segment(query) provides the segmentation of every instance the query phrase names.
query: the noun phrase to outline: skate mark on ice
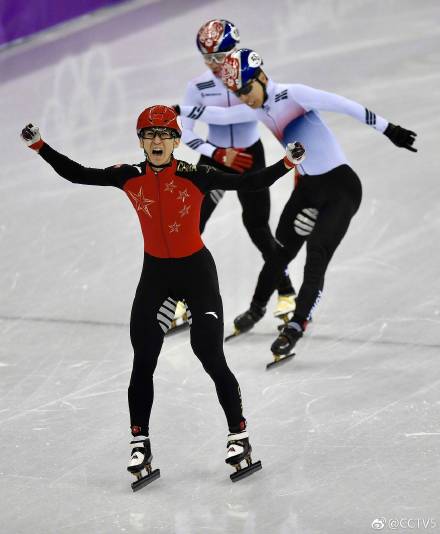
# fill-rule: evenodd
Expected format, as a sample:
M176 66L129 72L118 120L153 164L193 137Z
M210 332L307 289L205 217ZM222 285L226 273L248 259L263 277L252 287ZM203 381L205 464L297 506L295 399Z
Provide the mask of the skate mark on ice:
M440 380L438 380L430 385L424 388L420 388L408 395L404 395L404 396L386 405L367 416L362 418L358 421L347 428L347 431L359 426L375 417L379 414L387 410L391 407L399 403L404 400L407 400L411 398L420 394L425 393L440 385Z
M434 436L440 436L440 432L421 432L417 433L405 433L404 436L407 437L415 437Z
M35 412L48 411L58 411L56 410L47 410L46 408L58 403L63 403L69 399L77 399L79 394L92 390L117 378L125 374L130 374L129 363L127 363L127 367L123 370L112 375L104 379L82 388L40 405L40 406L33 408L24 410L10 417L0 421L0 425L10 421L15 420L21 417ZM167 354L176 350L180 350L183 346L187 344L186 340L168 349ZM63 363L62 361L58 363L57 368ZM93 397L93 394L88 395Z
M123 327L125 328L129 326L128 322L112 322L88 320L74 319L67 319L44 317L39 317L33 316L28 317L12 316L0 316L0 320L9 321L22 321L31 322L54 323L64 324L83 325L99 326L110 327Z

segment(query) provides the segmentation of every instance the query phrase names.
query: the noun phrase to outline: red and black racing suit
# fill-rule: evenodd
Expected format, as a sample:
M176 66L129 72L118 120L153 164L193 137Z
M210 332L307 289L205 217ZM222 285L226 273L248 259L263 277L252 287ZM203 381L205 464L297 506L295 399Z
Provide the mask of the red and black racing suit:
M230 431L239 431L243 417L239 384L227 364L223 351L223 310L214 260L202 241L199 229L201 203L206 192L214 189L251 191L267 188L288 171L282 161L262 170L239 175L222 172L207 166L193 165L173 159L169 165L159 172L154 171L146 161L136 165L125 164L102 169L84 167L44 144L39 153L60 176L74 183L118 187L124 191L132 203L139 217L144 239L144 265L133 304L130 325L130 332L134 353L133 368L128 392L131 426L138 426L148 435L149 420L153 401L153 375L166 331L173 313L165 307L167 296L186 301L192 315L191 344L194 352L215 384L220 403L225 413Z

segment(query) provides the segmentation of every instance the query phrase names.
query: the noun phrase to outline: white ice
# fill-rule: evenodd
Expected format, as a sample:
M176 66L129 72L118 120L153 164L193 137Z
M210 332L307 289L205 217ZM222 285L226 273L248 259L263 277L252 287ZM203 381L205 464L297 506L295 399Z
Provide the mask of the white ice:
M0 180L0 368L1 384L0 427L0 531L7 533L145 533L347 534L371 532L375 518L420 520L411 531L440 531L440 364L440 268L440 165L440 6L438 1L282 0L272 2L164 0L157 2L136 2L102 21L98 15L82 27L67 28L0 54L1 175ZM241 385L256 460L261 458L264 470L234 485L229 480L230 469L224 464L226 425L211 382L190 349L187 332L166 339L155 377L155 400L151 423L154 466L161 468L162 478L133 495L126 467L129 451L127 390L132 356L128 328L130 309L141 267L142 241L135 212L123 194L115 189L75 186L59 178L46 163L24 146L17 135L26 123L35 122L51 145L86 165L103 167L116 163L141 161L134 125L138 114L147 104L180 102L188 80L204 68L195 46L195 33L204 20L226 17L239 25L243 44L261 52L267 73L278 81L303 83L346 95L393 122L418 132L417 155L393 146L384 136L348 117L325 114L364 185L363 203L328 270L324 297L294 360L269 372L264 371L276 331L272 300L267 315L250 334L225 346L227 358ZM217 262L228 331L234 316L247 308L262 261L243 228L236 193L228 193L210 222L204 237ZM272 227L292 189L288 176L272 187ZM268 162L275 162L283 152L275 140L261 128ZM289 268L297 288L301 282L304 254ZM183 147L178 156L196 162L197 154Z

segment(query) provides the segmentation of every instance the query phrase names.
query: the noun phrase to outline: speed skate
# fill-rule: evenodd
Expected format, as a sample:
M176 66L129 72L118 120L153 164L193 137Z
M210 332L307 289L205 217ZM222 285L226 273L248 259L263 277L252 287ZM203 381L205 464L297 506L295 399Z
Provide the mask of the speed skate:
M132 447L130 461L127 469L137 480L130 485L134 493L160 477L160 470L158 469L153 470L151 464L152 460L151 447L149 438L145 436L135 436L129 445Z
M273 361L266 365L266 370L278 364L292 359L295 355L293 351L296 344L303 336L303 331L300 324L293 321L291 321L284 326L277 338L272 345L271 349L273 356Z
M226 463L232 466L236 469L235 473L231 474L230 478L233 483L247 477L256 472L262 469L262 464L260 460L254 463L252 461L251 454L252 448L249 442L249 436L247 431L243 431L238 433L228 435ZM243 467L242 464L246 464Z

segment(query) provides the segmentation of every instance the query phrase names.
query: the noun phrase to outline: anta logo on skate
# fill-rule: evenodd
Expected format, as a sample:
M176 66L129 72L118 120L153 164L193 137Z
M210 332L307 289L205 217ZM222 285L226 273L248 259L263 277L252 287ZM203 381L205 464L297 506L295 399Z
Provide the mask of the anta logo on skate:
M207 312L204 314L208 315L213 315L217 320L218 318L218 317L216 313L212 311Z

